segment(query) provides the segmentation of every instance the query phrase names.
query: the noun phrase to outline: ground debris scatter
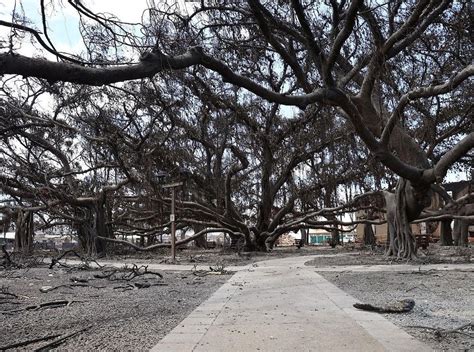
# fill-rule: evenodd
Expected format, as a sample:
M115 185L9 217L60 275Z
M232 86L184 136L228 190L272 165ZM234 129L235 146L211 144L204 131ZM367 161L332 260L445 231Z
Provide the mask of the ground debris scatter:
M474 263L474 247L442 247L436 244L432 244L425 250L419 249L416 258L408 261L405 259L397 259L392 256L386 256L383 246L374 247L373 249L361 248L355 248L351 251L349 246L345 250L327 251L320 251L320 254L330 254L328 253L340 254L340 256L334 256L330 257L323 255L316 256L313 260L306 262L305 265L318 267L325 266L338 266L361 265L388 265L411 264L415 265L436 264L465 264Z
M96 351L147 351L162 338L193 310L213 293L231 275L211 275L204 277L197 277L190 272L157 272L149 270L145 267L129 265L125 268L72 271L68 268L57 265L50 269L46 267L8 270L0 271L0 324L3 328L4 333L0 334L0 350L17 351L49 350Z
M411 311L399 314L383 314L386 318L402 328L417 339L424 341L436 351L471 351L474 347L474 285L474 271L429 271L422 275L417 270L410 272L318 272L346 292L364 303L369 302L375 306L385 306L388 302L406 299L413 299L416 303Z
M304 255L315 255L315 259L304 264L316 267L334 266L334 271L318 272L361 302L381 307L390 302L412 299L417 303L411 311L398 314L384 314L384 316L417 338L424 341L437 351L470 350L474 349L473 336L474 289L472 285L474 270L442 271L434 270L418 270L426 263L472 263L472 248L465 249L430 247L428 251L420 252L413 271L387 272L353 272L346 267L338 270L338 266L383 264L389 266L406 263L406 261L394 261L383 255L381 248L367 249L350 246L334 249L307 246L303 248L276 248L272 253L240 253L218 250L184 251L179 253L176 265L187 264L190 270L173 271L148 270L148 266L167 262L162 256L139 253L132 255L106 257L109 262L120 262L120 266L112 267L74 253L68 253L76 262L69 261L63 256L39 256L40 260L24 260L14 257L12 263L0 270L0 323L5 333L0 334L0 349L7 347L13 351L54 350L89 351L144 351L150 349L233 274L226 267L230 265L259 265L258 261Z

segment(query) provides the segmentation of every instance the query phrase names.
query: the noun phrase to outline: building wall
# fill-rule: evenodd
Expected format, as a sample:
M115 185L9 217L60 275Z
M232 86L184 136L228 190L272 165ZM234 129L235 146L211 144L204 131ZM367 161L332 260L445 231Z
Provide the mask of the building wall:
M412 233L415 235L420 235L426 233L431 234L432 238L438 238L439 240L440 234L440 224L436 223L434 226L432 225L425 226L424 223L417 223L415 224L411 224ZM386 243L387 239L388 229L387 224L380 225L372 225L376 239L377 244L382 244ZM358 224L356 229L358 242L362 242L363 238L364 230L364 224Z
M331 234L318 234L312 233L314 234L309 234L309 244L312 245L324 245L328 244L328 241L332 238Z
M290 234L283 234L282 237L281 235L277 241L277 245L282 246L291 246L295 245L295 237Z

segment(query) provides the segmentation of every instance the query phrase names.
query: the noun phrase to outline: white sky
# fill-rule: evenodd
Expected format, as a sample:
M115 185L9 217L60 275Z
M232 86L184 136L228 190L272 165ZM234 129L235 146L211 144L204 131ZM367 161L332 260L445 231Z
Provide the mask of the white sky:
M52 0L45 1L49 36L51 37L56 48L60 51L71 53L79 53L83 49L82 40L78 29L79 17L76 10L64 0ZM144 11L154 3L161 8L168 7L167 3L176 3L172 0L82 0L83 4L95 13L105 13L112 14L122 21L126 22L137 23L141 22ZM0 3L0 19L11 22L13 11L20 15L24 12L26 18L32 22L29 26L43 32L41 17L41 10L39 0L2 0ZM194 6L192 2L182 0L178 0L176 6L182 12L188 12ZM34 54L37 50L32 45L24 44L19 52L20 54L29 55ZM0 37L8 36L10 29L4 27L0 27Z

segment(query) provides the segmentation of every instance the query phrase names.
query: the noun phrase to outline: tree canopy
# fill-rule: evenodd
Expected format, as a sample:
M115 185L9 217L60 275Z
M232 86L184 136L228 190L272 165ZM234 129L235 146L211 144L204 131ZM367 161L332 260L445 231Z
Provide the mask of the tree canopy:
M179 205L181 228L193 227L196 234L209 229L244 238L248 247L270 249L277 238L285 232L317 225L334 231L342 222L336 219L340 212L380 202L351 200L355 194L388 187L393 193L386 195L392 254L409 258L416 251L408 223L427 214L423 212L433 198L433 190L441 194L450 216L458 216L455 203L439 186L450 168L469 169L474 141L472 129L472 44L469 33L471 5L466 1L430 0L408 1L268 1L250 0L239 2L191 2L183 7L171 2L150 5L144 12L140 23L125 22L108 13L97 13L84 2L70 1L65 5L78 16L85 49L83 53L57 51L45 13L62 5L53 1L40 1L41 27L30 26L28 8L22 17L14 12L11 21L0 21L5 30L0 54L1 94L2 191L13 199L15 208L46 212L45 224L57 218L75 223L83 238L115 239L119 233L153 236L168 227L165 215L170 201L157 182L157 174L164 170L173 177L188 180ZM18 53L29 36L41 55L27 55ZM350 190L346 200L341 199L341 185ZM462 221L471 221L470 214L463 214ZM40 100L47 100L47 108L40 107ZM394 175L401 177L395 190Z

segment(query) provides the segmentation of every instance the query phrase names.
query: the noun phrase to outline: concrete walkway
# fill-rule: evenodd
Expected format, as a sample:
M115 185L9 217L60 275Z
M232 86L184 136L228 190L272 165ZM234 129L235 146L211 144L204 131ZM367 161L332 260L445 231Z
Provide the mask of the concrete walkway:
M153 352L212 352L223 351L227 352L268 351L359 351L364 352L379 351L431 351L428 347L412 337L379 314L356 310L352 306L357 300L335 286L319 275L314 267L304 266L304 262L311 260L312 256L306 257L294 257L260 262L238 272L225 284L186 318L153 348Z

